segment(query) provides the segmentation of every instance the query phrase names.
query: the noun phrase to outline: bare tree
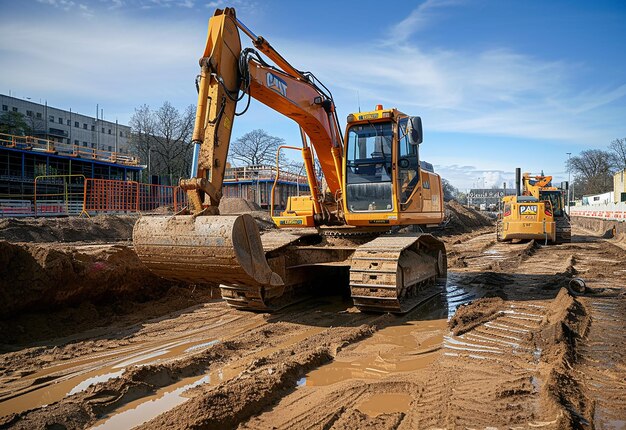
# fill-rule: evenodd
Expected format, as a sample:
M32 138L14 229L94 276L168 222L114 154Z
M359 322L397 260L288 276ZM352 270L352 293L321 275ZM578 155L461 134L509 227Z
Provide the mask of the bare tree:
M230 157L234 164L238 162L245 165L274 165L276 161L276 152L279 146L285 144L284 139L267 134L263 129L256 129L245 134L232 142L230 146Z
M25 119L28 124L31 133L35 136L44 135L46 132L46 124L42 117L36 117L34 112L32 115L26 117Z
M193 129L195 110L193 106L189 105L183 113L166 101L158 110L152 112L147 104L137 108L131 119L130 124L133 130L132 143L138 155L143 162L148 163L149 174L169 177L170 183L175 183L178 178L188 176L191 163L191 136Z
M618 138L614 140L609 144L609 149L615 158L615 165L619 170L626 169L626 138L622 138L620 139Z
M571 157L567 163L568 168L575 174L575 183L577 194L597 194L609 191L613 187L612 171L614 168L614 158L611 153L602 150L594 149L582 151L579 156Z

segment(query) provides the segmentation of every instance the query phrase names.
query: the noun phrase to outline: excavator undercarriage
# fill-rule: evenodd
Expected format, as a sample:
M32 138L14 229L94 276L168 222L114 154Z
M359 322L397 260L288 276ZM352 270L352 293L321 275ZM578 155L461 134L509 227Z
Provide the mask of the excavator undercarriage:
M276 229L260 233L253 218L246 214L237 216L203 216L143 217L134 225L133 238L138 256L154 273L171 279L200 284L219 286L223 298L230 306L241 309L272 312L303 299L327 282L340 284L349 279L350 293L356 307L363 311L405 313L437 292L436 279L446 276L446 255L442 242L427 234L360 234L340 233L326 234L322 231L310 229Z

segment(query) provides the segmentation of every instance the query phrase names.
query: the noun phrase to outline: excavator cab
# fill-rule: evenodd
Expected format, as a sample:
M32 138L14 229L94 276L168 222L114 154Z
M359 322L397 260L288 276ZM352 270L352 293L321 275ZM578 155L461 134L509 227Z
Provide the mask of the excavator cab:
M444 211L441 195L441 180L430 167L423 168L419 155L419 146L422 141L422 132L421 119L417 117L410 117L395 109L383 109L383 105L378 105L374 111L348 115L348 124L345 136L344 179L345 177L345 218L349 225L395 225L418 224L426 225L439 224L443 219Z

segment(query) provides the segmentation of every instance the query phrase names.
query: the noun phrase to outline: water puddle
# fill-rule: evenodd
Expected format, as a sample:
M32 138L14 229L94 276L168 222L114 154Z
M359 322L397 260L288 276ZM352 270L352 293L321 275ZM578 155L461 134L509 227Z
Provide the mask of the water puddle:
M329 385L351 379L379 379L392 374L415 371L426 367L436 359L443 340L444 331L447 331L447 320L442 318L437 320L411 321L399 326L393 326L382 329L369 338L357 344L355 348L334 361L310 372L298 382L298 386L320 386Z
M84 380L74 387L67 395L72 395L85 390L90 386L99 383L105 382L111 379L116 378L122 375L124 371L124 369L116 372L107 373L100 375L95 376Z
M216 343L217 339L209 342L204 339L192 338L149 347L143 346L143 350L136 348L130 351L127 347L121 351L102 354L98 354L87 359L79 360L54 367L54 373L49 369L30 375L29 379L33 381L33 385L24 389L21 394L15 393L10 398L0 399L0 416L17 413L56 402L69 395L75 394L85 390L90 386L121 376L129 366L142 366L157 363L167 359L181 355L191 348L201 349L206 345ZM56 379L49 376L55 374L60 374ZM37 380L46 382L34 384ZM49 379L43 379L45 374Z
M405 393L382 393L378 394L375 394L357 406L360 411L372 417L373 417L383 414L388 414L408 411L412 400L411 396Z
M149 421L162 413L175 407L190 399L184 395L186 391L203 384L210 383L211 379L209 375L199 378L194 378L185 379L165 389L159 391L153 396L128 403L121 408L113 415L96 422L92 429L108 430L107 429L115 430L123 428L132 428Z

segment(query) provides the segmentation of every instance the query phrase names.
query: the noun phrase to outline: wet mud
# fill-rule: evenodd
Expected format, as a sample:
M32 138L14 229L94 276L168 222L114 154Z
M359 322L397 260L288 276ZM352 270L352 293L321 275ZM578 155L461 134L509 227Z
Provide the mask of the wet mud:
M447 280L440 285L442 293L403 316L359 313L346 296L317 296L273 314L243 312L232 309L208 293L181 286L169 287L164 293L145 300L145 309L133 302L138 312L99 319L101 323L69 331L65 337L44 336L30 342L23 335L22 344L6 345L0 357L0 428L237 428L244 429L291 428L306 429L518 428L620 428L626 420L623 400L625 320L624 250L582 230L574 230L574 243L547 247L531 242L512 244L497 243L492 229L478 228L445 238L451 267ZM584 278L588 288L582 293L567 289L573 276ZM101 303L84 309L107 315ZM71 325L75 315L68 314L64 325Z

